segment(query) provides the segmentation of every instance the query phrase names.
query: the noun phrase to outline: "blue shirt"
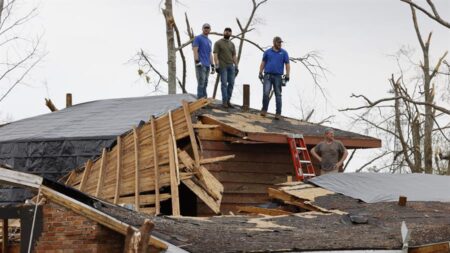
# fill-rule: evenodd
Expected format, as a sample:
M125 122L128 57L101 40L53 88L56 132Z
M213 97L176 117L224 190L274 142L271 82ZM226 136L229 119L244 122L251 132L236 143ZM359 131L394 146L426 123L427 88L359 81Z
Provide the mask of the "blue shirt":
M212 49L212 43L210 39L206 36L202 34L195 37L193 43L193 47L198 47L198 51L199 59L202 65L206 66L210 66L211 65L210 58Z
M287 51L281 48L279 51L275 51L272 47L264 52L262 61L265 62L264 72L266 73L283 75L284 71L284 64L288 64L289 62L289 57Z

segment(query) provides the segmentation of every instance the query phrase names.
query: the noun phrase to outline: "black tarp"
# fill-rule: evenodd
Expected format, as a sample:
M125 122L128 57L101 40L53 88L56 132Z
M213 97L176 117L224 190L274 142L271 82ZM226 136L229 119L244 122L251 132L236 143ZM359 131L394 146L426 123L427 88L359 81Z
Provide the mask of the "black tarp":
M79 104L62 110L13 122L0 127L0 163L9 165L19 171L40 175L51 180L56 180L71 170L80 166L88 159L94 158L100 154L103 148L107 148L114 144L116 137L130 130L133 126L137 126L142 121L148 121L152 115L157 116L181 106L182 100L191 101L196 100L191 94L178 94L176 95L154 96L100 100ZM14 202L21 201L33 195L22 189L2 188L0 192L0 202Z

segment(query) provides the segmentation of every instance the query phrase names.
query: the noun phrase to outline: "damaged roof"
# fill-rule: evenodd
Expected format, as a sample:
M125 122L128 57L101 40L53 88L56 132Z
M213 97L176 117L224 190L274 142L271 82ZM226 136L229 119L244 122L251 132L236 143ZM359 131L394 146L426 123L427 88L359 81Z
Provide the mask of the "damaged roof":
M153 96L99 100L78 104L58 111L13 122L3 126L0 129L0 142L48 140L79 139L110 139L124 133L142 121L147 121L152 115L157 116L168 111L181 107L182 100L191 101L196 101L195 97L189 94L178 94L174 95Z
M235 106L234 108L225 109L218 104L213 107L205 108L199 111L198 114L201 121L206 124L217 124L221 126L223 131L233 135L237 135L243 137L248 140L277 143L286 143L285 135L291 135L296 134L303 135L307 144L313 145L318 143L323 140L324 132L329 127L292 118L284 117L280 120L275 120L273 114L269 114L265 117L260 116L260 110L249 109L248 111L242 111L240 107ZM373 137L363 135L353 132L333 128L334 132L335 138L342 141L347 148L372 148L381 147L381 140Z
M147 121L151 115L157 116L168 111L181 107L181 100L191 102L196 100L194 96L189 94L176 94L172 95L153 96L126 98L98 100L79 104L55 112L37 116L13 122L0 127L0 143L11 142L51 140L80 139L110 139L122 134L143 121ZM286 143L285 134L302 134L308 144L315 144L322 141L324 131L327 127L321 125L285 117L277 122L270 113L268 117L261 117L258 110L251 109L245 112L239 107L225 109L217 105L205 108L197 113L202 121L208 121L208 123L226 125L226 129L236 129L244 133L250 140L255 134L259 134L258 140L279 143ZM366 148L381 147L381 141L375 138L335 128L335 137L343 141L346 146L352 148Z

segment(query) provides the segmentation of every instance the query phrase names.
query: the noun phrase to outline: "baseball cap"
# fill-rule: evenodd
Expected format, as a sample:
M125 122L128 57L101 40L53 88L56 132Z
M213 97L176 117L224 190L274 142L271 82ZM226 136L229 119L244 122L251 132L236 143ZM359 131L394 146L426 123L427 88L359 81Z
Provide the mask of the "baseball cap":
M203 23L202 29L206 28L210 28L211 27L209 23L205 23L204 25Z
M282 42L284 41L280 38L282 37L277 36L273 38L273 39L274 44L276 42Z

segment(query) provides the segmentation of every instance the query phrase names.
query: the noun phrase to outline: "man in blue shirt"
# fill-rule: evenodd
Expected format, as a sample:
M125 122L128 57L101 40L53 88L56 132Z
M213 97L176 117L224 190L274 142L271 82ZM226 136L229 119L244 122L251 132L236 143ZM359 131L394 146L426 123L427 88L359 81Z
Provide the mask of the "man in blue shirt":
M211 50L212 46L212 42L208 37L209 32L210 34L211 26L206 22L202 27L202 33L194 38L193 45L194 58L196 71L196 75L198 83L197 92L197 98L207 97L207 88L209 72L211 68L211 74L215 74L215 67L213 63Z
M286 68L286 74L284 78L285 82L289 81L290 69L289 59L288 52L281 48L283 42L281 38L277 36L273 40L273 47L269 49L264 52L262 61L260 65L259 75L259 79L263 80L263 103L261 112L261 116L265 117L268 109L270 92L273 86L276 102L276 114L275 119L279 120L281 118L281 114L282 102L281 95L282 77L284 73L284 65Z

